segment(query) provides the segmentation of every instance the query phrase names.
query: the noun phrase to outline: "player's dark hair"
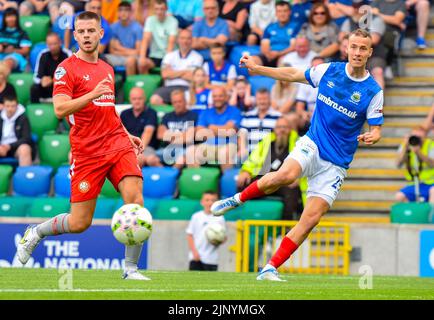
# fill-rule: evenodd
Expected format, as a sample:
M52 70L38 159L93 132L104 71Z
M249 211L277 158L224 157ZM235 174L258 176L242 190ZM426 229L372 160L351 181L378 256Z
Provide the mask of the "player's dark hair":
M6 22L6 18L9 16L14 15L16 18L16 26L15 26L18 30L22 30L20 24L20 20L18 11L14 8L7 8L7 9L3 11L2 27L1 28L2 31L6 30L7 27Z
M4 95L3 100L4 101L13 101L18 102L16 94L12 93L8 93Z
M120 8L127 8L131 10L132 6L130 2L126 1L122 1L118 6L118 10Z
M275 3L275 7L282 6L284 6L289 7L287 8L291 10L291 4L289 2L285 1L278 1Z
M96 20L101 27L101 18L96 13L89 11L84 11L77 15L77 16L75 19L75 23L80 20Z

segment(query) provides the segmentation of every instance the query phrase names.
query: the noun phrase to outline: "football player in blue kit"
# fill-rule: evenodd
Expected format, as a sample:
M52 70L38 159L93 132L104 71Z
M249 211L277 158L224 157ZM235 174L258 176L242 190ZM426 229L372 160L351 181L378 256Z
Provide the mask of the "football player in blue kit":
M258 66L250 56L243 56L240 61L241 65L247 68L251 74L263 75L279 80L309 84L313 87L319 87L316 105L309 130L306 135L298 140L295 147L278 171L268 173L242 191L229 198L215 202L211 208L213 215L221 215L249 200L271 194L284 185L289 185L302 176L308 178L307 202L299 222L293 227L283 239L278 249L258 275L257 280L267 280L282 281L278 275L277 268L281 266L303 242L332 205L338 194L360 141L370 146L381 139L381 126L383 122L383 91L366 69L367 61L372 54L372 38L368 31L359 29L349 35L348 62L326 63L305 70L289 67L275 68ZM368 121L369 131L362 133L364 122Z

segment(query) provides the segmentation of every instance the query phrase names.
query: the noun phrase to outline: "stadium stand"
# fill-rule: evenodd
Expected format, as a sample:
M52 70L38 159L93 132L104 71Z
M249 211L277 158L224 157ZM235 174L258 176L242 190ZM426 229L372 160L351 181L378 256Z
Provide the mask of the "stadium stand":
M10 184L10 179L12 175L13 167L9 165L0 165L0 196L6 195L8 193Z
M59 121L55 115L53 105L51 104L28 104L26 107L26 114L30 122L32 133L36 134L39 141L45 133L56 130L58 126Z
M178 169L170 167L165 168L155 167L148 167L142 169L143 179L143 194L144 198L172 198L176 190L176 181L179 173Z
M220 173L219 168L211 168L187 168L183 170L181 175L179 179L179 186L180 198L196 199L200 199L204 191L210 190L214 191L218 191L218 180Z
M47 196L50 192L52 168L48 166L29 166L25 167L18 167L13 175L13 194L20 196L36 197Z

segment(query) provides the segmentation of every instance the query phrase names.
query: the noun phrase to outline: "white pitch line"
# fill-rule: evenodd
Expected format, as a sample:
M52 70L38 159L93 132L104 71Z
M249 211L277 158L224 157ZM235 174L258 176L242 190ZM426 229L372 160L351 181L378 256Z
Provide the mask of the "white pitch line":
M0 289L0 293L44 293L42 292L51 293L55 293L60 292L64 293L73 292L223 292L228 290L201 289L194 289L190 290L186 289L73 289L69 290L57 289Z

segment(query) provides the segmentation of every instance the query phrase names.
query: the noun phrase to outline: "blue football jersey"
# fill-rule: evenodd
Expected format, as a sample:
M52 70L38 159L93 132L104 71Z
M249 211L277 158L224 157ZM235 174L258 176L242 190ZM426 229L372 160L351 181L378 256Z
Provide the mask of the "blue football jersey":
M334 62L319 65L306 70L305 75L306 79L314 88L318 87L318 93L316 105L309 130L307 134L318 146L319 154L322 159L347 169L352 160L358 146L357 136L360 134L366 119L369 125L377 126L383 124L383 92L381 88L369 73L363 78L359 79L351 77L347 71L345 62Z

